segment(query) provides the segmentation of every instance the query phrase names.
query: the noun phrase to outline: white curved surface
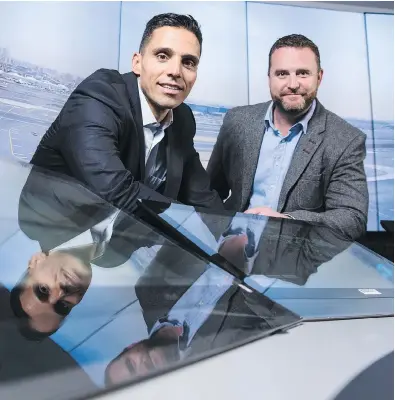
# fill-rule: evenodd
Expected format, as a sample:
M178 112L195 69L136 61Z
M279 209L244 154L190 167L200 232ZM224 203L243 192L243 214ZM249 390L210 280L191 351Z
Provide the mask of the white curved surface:
M298 399L311 400L332 399L356 376L373 363L394 350L394 318L379 318L377 319L365 319L306 323L284 334L278 334L247 345L243 347L139 384L123 390L115 391L99 398L103 400L119 400L128 399L151 400L157 398L177 400L223 399L263 398L270 399Z

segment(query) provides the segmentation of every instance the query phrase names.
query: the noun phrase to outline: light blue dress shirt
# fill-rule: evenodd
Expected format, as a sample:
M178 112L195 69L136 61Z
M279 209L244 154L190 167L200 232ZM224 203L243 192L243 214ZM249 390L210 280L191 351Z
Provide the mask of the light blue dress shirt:
M280 132L275 128L273 120L273 101L267 111L265 118L265 133L262 141L259 158L256 171L253 185L252 196L250 200L249 208L264 206L277 210L281 190L296 147L301 135L307 133L307 126L314 112L316 105L315 99L304 118L291 127L286 136L282 136Z

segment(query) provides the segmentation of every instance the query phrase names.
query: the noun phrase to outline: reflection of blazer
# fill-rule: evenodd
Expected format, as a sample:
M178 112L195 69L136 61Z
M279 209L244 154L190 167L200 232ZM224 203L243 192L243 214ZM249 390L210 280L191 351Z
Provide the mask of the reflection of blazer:
M116 209L88 190L72 178L55 175L38 167L33 167L23 188L19 199L18 220L20 228L30 239L38 241L43 251L48 251L77 236L110 215Z
M215 306L213 311L203 325L199 328L190 345L190 355L201 355L202 351L212 350L235 344L246 339L251 339L281 324L289 322L289 315L279 306L270 300L262 296L262 302L257 313L253 298L236 286L232 286L224 293ZM148 332L150 331L159 318L166 316L179 299L205 270L207 263L177 249L172 251L160 252L137 283L135 288L136 294L141 306ZM183 271L175 271L172 267L173 260L177 260L185 267ZM262 318L257 315L264 315L267 319Z
M301 285L305 284L310 275L316 272L320 265L327 262L350 246L353 242L343 237L332 229L314 224L286 219L268 218L262 235L257 240L255 247L258 253L253 263L250 274L259 275L277 276L281 279ZM158 252L157 258L166 260L168 266L175 274L183 275L186 271L190 272L194 262L186 262L184 257L179 257L177 251L166 246ZM218 242L222 234L226 236L229 226L232 221L232 216L222 216L218 214L198 213L199 217L203 220ZM227 259L240 270L247 274L247 259L243 258ZM252 216L245 216L246 220Z
M317 100L317 106L307 128L307 133L302 135L297 145L281 191L277 211L289 213L297 219L325 224L339 231L354 240L365 232L368 206L368 194L366 178L363 163L366 153L365 136L362 132L327 110ZM251 106L237 107L229 111L225 117L207 169L211 178L212 186L225 201L225 207L230 210L244 211L248 207L258 162L264 131L264 118L270 102Z
M156 198L155 192L143 184L145 177L145 146L141 108L136 75L132 73L122 74L114 70L100 69L84 80L73 92L56 119L43 137L31 161L35 165L74 177L98 195L115 206L128 212L133 211L136 198ZM166 148L167 176L165 186L158 189L166 198L177 200L183 203L205 207L224 208L218 194L210 189L208 176L202 165L193 144L196 126L193 114L187 105L182 104L173 110L173 124L166 129L163 144Z
M328 262L338 254L347 249L353 242L342 237L334 231L326 227L307 224L285 219L276 219L270 218L260 239L258 247L259 253L254 263L251 274L258 275L265 275L270 277L274 277L300 285L304 285L311 274L315 273L321 264Z
M277 278L303 286L311 274L316 272L318 267L346 249L352 242L344 239L329 228L288 220L270 218L258 243L259 254L254 263L252 273ZM176 247L166 246L159 251L151 264L137 283L135 288L149 332L160 317L164 317L193 283L204 273L207 263ZM269 328L266 321L257 315L244 292L236 287L231 287L219 300L210 316L198 331L191 343L192 355L204 351L228 345L254 336ZM204 219L215 236L220 236L231 219L205 214ZM268 300L267 306L275 316L272 321L281 316L281 310L276 309L276 304Z
M38 241L43 251L48 251L64 243L91 228L114 212L115 208L88 190L78 182L71 178L63 176L56 176L52 173L37 167L33 167L22 190L19 201L18 223L21 229L30 239ZM135 249L140 247L160 243L160 237L151 233L151 229L139 223L132 217L124 213L120 212L114 224L111 239L103 256L95 260L95 264L102 267L114 267L120 265L128 259Z

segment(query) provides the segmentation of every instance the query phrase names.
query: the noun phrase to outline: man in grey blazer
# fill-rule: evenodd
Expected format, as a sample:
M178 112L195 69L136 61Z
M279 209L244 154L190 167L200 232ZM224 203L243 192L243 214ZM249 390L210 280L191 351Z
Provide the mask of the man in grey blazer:
M363 163L366 153L365 134L325 108L317 99L317 94L323 75L318 48L312 41L301 35L294 34L281 38L275 42L270 51L268 76L272 101L255 105L232 108L226 115L207 168L211 179L211 184L225 202L226 209L277 217L290 218L323 224L336 230L348 238L355 239L364 234L366 230L368 203L367 183Z

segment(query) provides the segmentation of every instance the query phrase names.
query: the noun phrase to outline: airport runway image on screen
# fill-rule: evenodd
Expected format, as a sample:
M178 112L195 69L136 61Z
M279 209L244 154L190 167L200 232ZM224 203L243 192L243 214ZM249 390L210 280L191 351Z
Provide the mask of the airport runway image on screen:
M5 48L0 50L0 157L7 159L17 159L22 161L29 162L41 138L58 114L71 92L83 78L69 74L63 74L24 62L19 62L7 56ZM394 161L394 121L373 121L366 119L348 119L349 122L367 134L367 160L374 160L375 164L366 162L365 166L368 179L370 198L370 205L369 216L376 228L377 204L379 204L379 219L393 219ZM226 112L227 108L215 105L189 104L195 116L197 125L197 131L195 139L195 146L200 155L202 163L206 167Z

